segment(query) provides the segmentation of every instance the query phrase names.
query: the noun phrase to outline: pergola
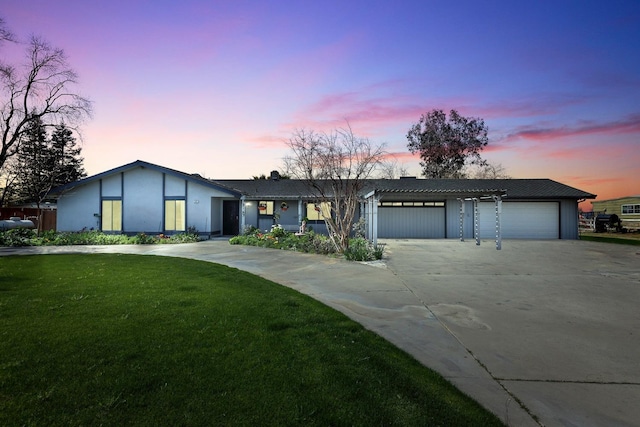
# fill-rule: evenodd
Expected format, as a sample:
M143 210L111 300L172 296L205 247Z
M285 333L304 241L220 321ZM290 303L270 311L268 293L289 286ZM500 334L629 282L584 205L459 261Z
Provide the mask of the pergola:
M400 194L405 196L409 195L415 197L433 196L451 198L455 198L459 203L459 228L460 240L464 242L464 225L465 201L473 201L473 209L474 237L477 245L480 245L479 215L480 215L478 204L480 200L493 200L495 204L495 241L497 251L502 249L501 223L502 205L502 199L507 196L506 190L492 189L460 190L453 191L449 190L407 189L401 190L372 190L364 196L366 208L367 234L367 238L376 246L378 238L378 206L380 201L386 197Z

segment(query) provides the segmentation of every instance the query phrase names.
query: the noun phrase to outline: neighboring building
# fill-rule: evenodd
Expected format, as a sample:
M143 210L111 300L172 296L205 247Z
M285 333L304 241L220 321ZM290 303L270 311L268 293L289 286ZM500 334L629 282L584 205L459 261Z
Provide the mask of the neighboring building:
M607 200L597 201L593 201L592 203L594 215L602 214L617 215L621 222L621 226L628 230L640 230L640 195L636 196L631 196Z
M289 229L296 229L304 218L316 232L326 232L322 215L328 211L309 191L305 181L278 178L277 173L267 180L211 180L141 161L137 161L58 188L58 231L90 229L131 234L142 232L152 234L180 232L192 228L207 236L238 234L247 225L269 230L277 216L277 222ZM460 238L461 230L465 238L472 238L476 229L481 238L494 238L496 233L496 219L499 218L503 238L559 239L578 239L578 202L597 196L548 179L447 180L405 178L394 180L380 179L366 180L359 213L366 218L370 238Z

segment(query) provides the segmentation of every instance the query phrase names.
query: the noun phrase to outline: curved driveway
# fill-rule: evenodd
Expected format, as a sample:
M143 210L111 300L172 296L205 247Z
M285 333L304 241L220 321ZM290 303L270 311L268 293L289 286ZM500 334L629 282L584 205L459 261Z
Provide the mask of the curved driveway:
M320 256L233 245L221 239L194 244L175 245L12 248L0 248L0 255L75 252L147 254L195 258L239 268L301 291L339 310L403 349L427 366L439 372L458 387L513 426L640 426L640 247L577 241L504 241L501 252L488 240L481 244L450 240L386 240L385 262L366 265Z

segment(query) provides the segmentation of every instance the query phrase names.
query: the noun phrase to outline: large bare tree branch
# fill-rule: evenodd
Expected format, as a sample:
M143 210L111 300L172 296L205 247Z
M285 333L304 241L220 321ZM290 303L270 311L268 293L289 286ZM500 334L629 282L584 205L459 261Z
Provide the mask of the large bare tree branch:
M6 27L6 23L2 17L0 17L0 44L6 41L13 42L15 41L15 37L11 31Z
M63 122L78 132L78 126L87 118L91 116L92 110L91 101L77 93L75 89L78 82L78 76L69 66L63 50L53 47L40 37L32 36L26 46L27 62L20 67L0 63L0 132L2 144L0 148L0 170L8 158L16 154L28 123L35 119L40 119L45 127L51 127Z

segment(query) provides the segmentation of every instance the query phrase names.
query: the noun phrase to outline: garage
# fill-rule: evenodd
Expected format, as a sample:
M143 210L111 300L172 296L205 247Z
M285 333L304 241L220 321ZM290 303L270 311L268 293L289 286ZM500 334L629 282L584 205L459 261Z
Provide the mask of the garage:
M445 211L444 202L397 202L386 202L380 203L378 214L378 235L382 238L445 238Z
M502 237L508 239L560 239L560 210L558 202L512 202L502 201L501 229ZM495 202L480 202L479 210L480 238L494 238L496 234L495 213Z

